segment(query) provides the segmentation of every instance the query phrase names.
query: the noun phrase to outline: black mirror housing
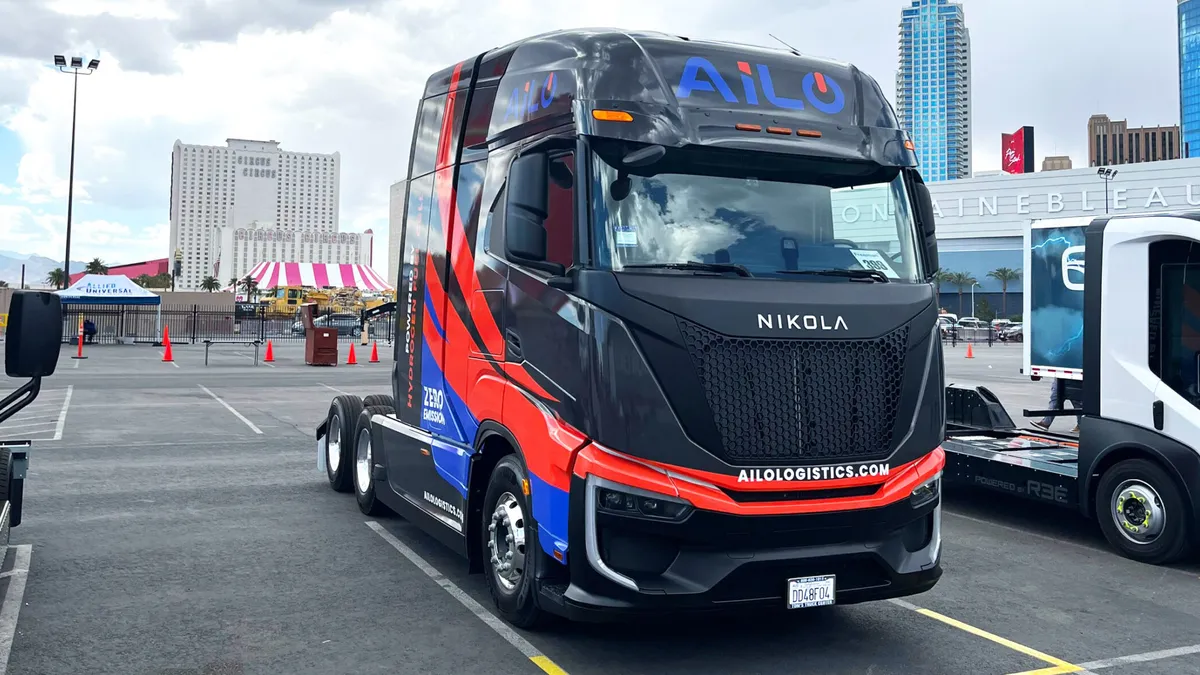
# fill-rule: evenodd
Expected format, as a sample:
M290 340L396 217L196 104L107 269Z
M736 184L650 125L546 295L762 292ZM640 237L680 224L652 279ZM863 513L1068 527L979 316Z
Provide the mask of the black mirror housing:
M548 215L548 157L541 152L519 157L511 166L508 180L505 210L505 236L506 254L523 262L540 262L546 259L547 241L544 223Z
M59 296L51 292L17 291L11 297L5 351L5 371L7 376L17 378L38 378L50 376L55 372L61 348L63 333L62 307Z
M935 212L931 195L926 185L917 177L913 187L917 225L922 236L925 254L926 269L930 278L939 269L938 250L936 234Z
M564 273L563 265L547 261L547 235L544 225L548 215L548 199L549 159L545 153L537 152L517 158L510 168L506 192L504 227L506 256L513 260L558 276Z

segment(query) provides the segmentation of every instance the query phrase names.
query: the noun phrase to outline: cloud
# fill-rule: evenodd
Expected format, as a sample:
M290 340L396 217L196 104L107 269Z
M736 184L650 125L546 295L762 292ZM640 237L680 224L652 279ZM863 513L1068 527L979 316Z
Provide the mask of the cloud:
M70 156L71 80L49 64L55 52L102 59L96 74L80 78L75 185L75 220L127 225L131 244L142 248L141 233L169 219L171 145L176 141L221 145L229 137L279 140L285 150L342 153L341 229L377 232L375 260L386 260L389 185L405 175L414 114L427 77L440 68L519 38L558 28L613 25L772 46L770 31L803 52L850 61L874 76L891 98L896 67L896 33L901 3L893 0L810 0L781 4L730 4L713 0L609 0L603 3L557 3L533 0L0 0L0 28L0 124L17 134L23 155L0 158L18 168L3 200L27 206L26 225L42 210L63 212ZM1050 11L1044 2L1011 0L998 6L967 0L966 15L972 33L975 170L999 168L999 134L1030 122L1037 127L1038 155L1071 153L1077 166L1086 160L1083 131L1088 113L1106 110L1135 124L1167 121L1163 111L1177 115L1177 100L1171 91L1173 7L1152 9L1136 25L1109 20L1123 9L1119 0L1052 2L1057 20L1029 23L1023 18ZM1153 96L1131 97L1110 82L1133 81L1136 72L1153 73ZM1093 57L1091 44L1110 45L1107 63ZM166 237L150 258L169 255ZM1046 69L1045 63L1073 64L1072 68Z

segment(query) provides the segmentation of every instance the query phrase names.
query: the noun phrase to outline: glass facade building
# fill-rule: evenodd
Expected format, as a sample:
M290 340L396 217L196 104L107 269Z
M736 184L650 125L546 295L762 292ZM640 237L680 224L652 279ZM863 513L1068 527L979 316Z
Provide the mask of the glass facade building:
M971 175L970 38L961 4L942 0L911 0L911 6L902 8L899 31L900 59L896 85L897 112L902 125L915 143L922 177L928 182L966 178Z
M1183 157L1200 157L1200 0L1179 0L1178 8L1179 58L1180 84L1180 119Z

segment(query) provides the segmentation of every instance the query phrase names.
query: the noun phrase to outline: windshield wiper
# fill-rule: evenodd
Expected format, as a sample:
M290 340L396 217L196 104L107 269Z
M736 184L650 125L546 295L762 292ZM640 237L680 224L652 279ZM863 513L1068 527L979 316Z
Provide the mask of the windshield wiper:
M731 263L708 263L696 261L689 261L685 262L657 263L644 263L626 264L621 267L628 269L635 268L666 269L692 271L725 272L732 272L744 277L749 277L753 276L743 265Z
M884 283L888 283L890 280L884 273L877 270L828 269L820 269L818 270L777 270L777 273L784 274L807 275L836 276L845 277L855 279L868 279Z

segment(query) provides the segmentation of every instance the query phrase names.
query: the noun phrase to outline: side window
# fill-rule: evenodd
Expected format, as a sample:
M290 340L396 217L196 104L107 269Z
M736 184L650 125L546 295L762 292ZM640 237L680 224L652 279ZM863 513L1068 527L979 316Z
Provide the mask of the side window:
M1200 242L1169 240L1152 243L1150 255L1151 315L1150 337L1151 341L1150 362L1151 368L1165 384L1196 406L1200 408Z
M422 102L417 120L410 177L419 177L431 172L435 169L436 155L441 133L443 112L447 98L445 94L426 99Z
M547 260L569 267L574 263L575 241L575 209L574 205L575 177L574 152L551 155L548 174L549 178L548 195L548 216L544 226L547 233Z
M497 87L493 85L477 87L471 95L471 101L467 118L461 163L465 164L487 156L486 141L496 94ZM473 145L477 149L471 149Z

